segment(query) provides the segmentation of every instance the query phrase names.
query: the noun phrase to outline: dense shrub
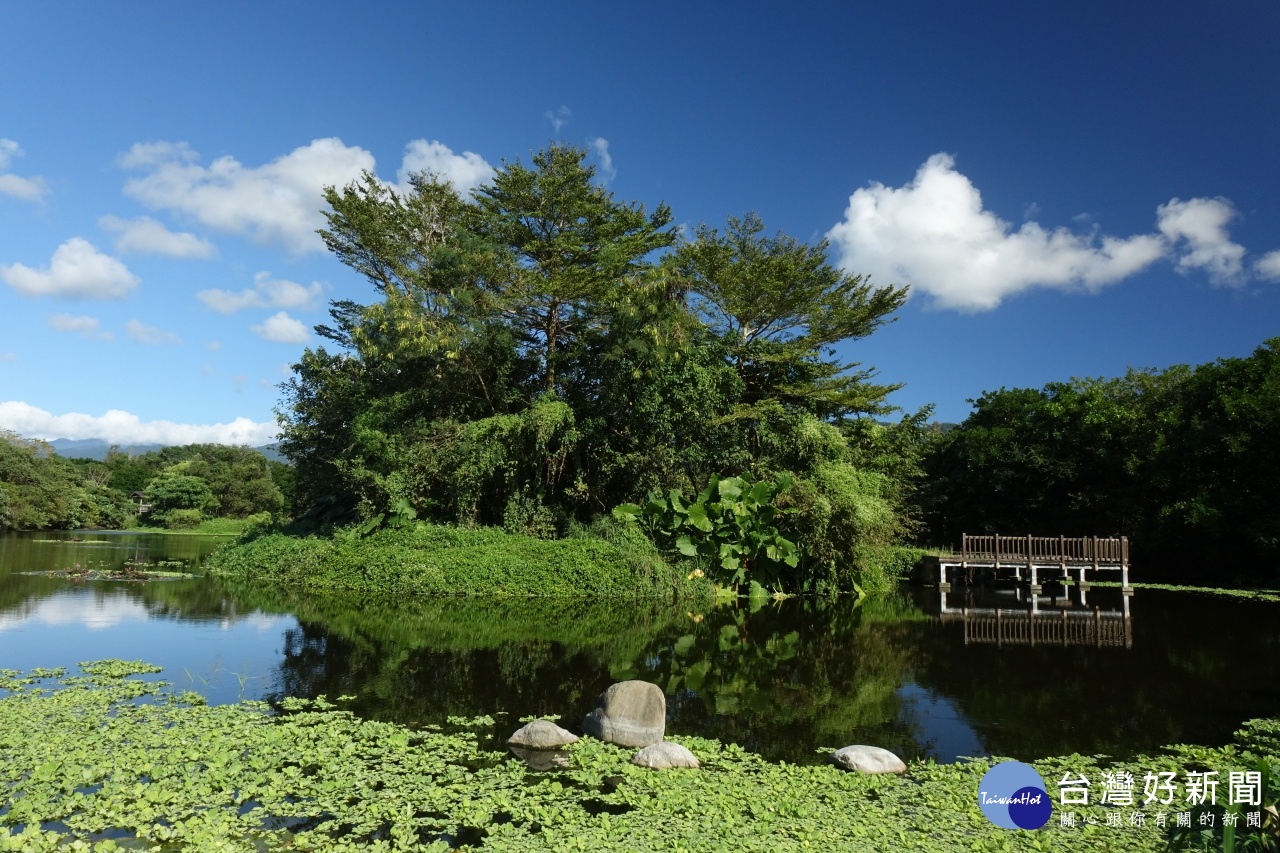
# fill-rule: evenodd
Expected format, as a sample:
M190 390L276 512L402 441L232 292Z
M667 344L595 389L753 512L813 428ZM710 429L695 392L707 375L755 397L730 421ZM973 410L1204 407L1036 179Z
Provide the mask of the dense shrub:
M545 540L510 534L495 528L453 528L416 523L402 530L384 529L364 538L345 530L330 538L299 538L274 533L234 544L216 554L208 564L212 572L316 589L335 589L402 594L443 594L667 597L708 594L711 590L704 582L688 580L662 561L641 559L634 549L627 550L605 540L582 536L560 540Z

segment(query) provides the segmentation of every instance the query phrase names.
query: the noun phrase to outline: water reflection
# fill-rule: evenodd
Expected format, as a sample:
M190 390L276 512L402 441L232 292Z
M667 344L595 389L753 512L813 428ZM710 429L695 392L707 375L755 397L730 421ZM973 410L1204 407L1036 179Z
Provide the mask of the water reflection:
M20 573L120 551L120 561L144 548L152 560L211 546L177 536L158 542L38 543L27 537L0 537L0 667L60 666L100 657L142 658L161 664L180 689L197 688L214 700L349 695L355 714L413 725L443 722L447 716L495 715L503 739L528 715L549 716L575 732L598 693L615 680L641 678L661 685L668 697L668 731L735 742L777 760L821 762L820 748L862 743L884 746L908 758L994 754L1024 759L1075 752L1129 756L1175 742L1225 744L1243 719L1280 713L1280 605L1145 589L1130 601L1116 589L1030 593L996 588L940 593L924 588L876 599L798 599L695 608L655 602L385 598L313 594L198 578L171 583L85 582ZM1123 640L1109 644L1083 625L1122 625ZM1000 620L993 636L979 622ZM1041 633L1016 634L1022 621Z
M978 643L1041 645L1086 645L1131 648L1133 643L1131 608L1132 590L1121 594L1119 609L1104 608L1100 605L1089 606L1089 587L1048 583L1042 591L1034 591L1022 584L1000 587L967 587L958 592L939 590L940 617L943 622L958 622L962 625L965 644Z

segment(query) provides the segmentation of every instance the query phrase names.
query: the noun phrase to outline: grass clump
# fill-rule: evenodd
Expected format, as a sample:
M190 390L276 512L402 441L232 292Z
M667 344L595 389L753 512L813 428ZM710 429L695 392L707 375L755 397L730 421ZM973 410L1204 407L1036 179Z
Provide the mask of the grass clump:
M363 536L349 529L327 537L297 537L274 532L234 544L216 553L206 564L214 574L313 589L418 595L447 594L517 596L691 597L710 594L707 583L687 579L653 552L630 540L611 541L585 532L562 540L547 540L491 528L459 528L417 523L405 527L379 530Z
M1055 820L1035 832L1001 830L985 820L976 804L979 782L997 758L946 765L912 762L905 777L865 777L822 766L777 765L735 746L695 737L671 737L698 755L703 767L695 771L654 771L630 765L632 752L587 738L569 748L567 768L537 774L506 753L485 750L499 714L459 719L413 731L393 724L359 719L325 700L286 699L275 710L258 701L211 707L162 683L129 677L155 668L136 662L82 664L82 677L44 669L37 678L0 671L0 752L0 850L135 849L354 851L360 850L633 851L679 850L716 853L787 850L945 851L1046 850L1154 851L1164 849L1167 833L1150 820L1142 826L1110 826L1105 805L1077 806L1078 826L1060 825L1055 781L1066 772L1099 776L1099 759L1076 756L1034 762L1055 801ZM1179 747L1131 762L1130 770L1239 769L1273 754L1275 721L1257 721L1240 732L1238 745L1218 749Z

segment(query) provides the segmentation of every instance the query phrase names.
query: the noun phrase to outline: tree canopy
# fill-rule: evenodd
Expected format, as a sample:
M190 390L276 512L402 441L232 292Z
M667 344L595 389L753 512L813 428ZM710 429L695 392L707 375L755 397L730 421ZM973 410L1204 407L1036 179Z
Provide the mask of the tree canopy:
M730 220L726 233L703 227L688 242L679 241L670 208L620 201L599 185L582 149L556 144L523 161L508 161L465 201L439 176L417 174L404 194L367 175L347 187L326 189L328 227L320 233L338 258L371 281L372 300L332 304L332 324L317 329L336 349L306 350L285 387L282 448L295 464L299 499L313 506L312 520L374 518L397 506L410 506L418 518L465 524L492 524L537 535L555 536L658 489L698 493L713 477L793 475L796 485L780 528L823 512L825 534L807 537L798 572L810 582L848 583L860 558L828 541L890 540L906 521L888 477L835 475L872 445L848 441L836 423L890 411L886 396L897 386L872 384L873 371L833 359L835 345L868 335L889 319L905 298L905 288L878 288L827 263L825 243L810 247L782 234L764 238L758 216ZM831 498L840 506L883 507L869 514L830 512Z

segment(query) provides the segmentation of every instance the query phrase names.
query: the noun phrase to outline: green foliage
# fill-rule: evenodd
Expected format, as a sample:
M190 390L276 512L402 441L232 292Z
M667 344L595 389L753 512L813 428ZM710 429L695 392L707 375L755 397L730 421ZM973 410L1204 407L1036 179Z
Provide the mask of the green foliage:
M200 509L172 509L164 514L164 521L167 528L177 530L193 530L200 525L203 519L203 514Z
M1266 340L1250 357L1225 359L1195 367L1175 366L1163 371L1132 371L1118 379L1087 379L1046 385L1043 389L1004 389L982 395L967 421L937 442L925 464L930 476L926 512L934 541L955 541L959 534L1032 530L1052 534L1129 535L1137 559L1160 560L1175 556L1184 564L1206 558L1252 569L1256 580L1275 569L1280 549L1280 452L1280 338Z
M696 239L680 246L667 261L688 283L697 315L725 343L728 357L745 384L739 416L752 417L758 404L773 401L796 405L826 418L856 413L882 413L892 410L883 399L899 386L878 386L868 383L875 371L852 371L859 366L828 360L834 343L868 336L906 301L906 288L873 288L863 277L848 275L827 263L827 241L808 246L784 234L765 238L763 221L753 212L742 218L730 217L724 234L703 224L696 231Z
M128 516L127 499L107 486L105 472L93 463L85 467L57 456L50 445L42 441L26 439L8 430L0 430L0 531L10 528L29 530L123 526Z
M465 714L444 724L415 730L356 717L323 698L287 700L273 717L262 703L210 706L159 683L127 677L156 668L134 663L110 661L83 665L81 676L56 671L3 674L0 685L11 694L0 701L0 771L7 808L0 813L0 849L30 850L155 848L241 850L446 850L452 847L498 851L575 850L772 851L781 849L966 851L1041 850L1158 851L1166 842L1155 822L1119 829L1104 827L1105 806L1077 807L1079 816L1099 824L1066 828L1053 821L1037 832L1010 832L989 824L979 810L974 792L995 758L944 765L912 761L905 777L863 776L824 766L773 764L736 746L696 737L671 737L701 759L700 771L656 772L629 764L631 751L587 738L570 747L566 769L536 775L512 757L480 746L495 733L493 716ZM1142 766L1180 771L1190 765L1224 770L1261 758L1255 734L1266 721L1253 721L1241 731L1237 748L1182 747L1142 759ZM1082 755L1034 761L1043 778L1060 778L1063 771L1098 775L1099 761Z
M676 488L665 494L652 493L644 506L624 504L614 509L613 517L621 522L643 521L655 536L686 557L695 558L700 568L710 569L734 587L750 581L781 588L785 580L783 566L795 568L799 560L794 543L782 536L773 523L778 510L773 501L778 492L785 492L791 485L791 478L785 474L775 482L758 480L747 472L743 476L723 478L713 474L704 490L690 501Z
M413 595L444 595L678 597L707 594L707 586L689 582L660 560L641 560L604 540L582 537L548 541L488 528L450 528L418 523L399 529L383 529L363 534L354 528L329 538L302 538L271 534L231 545L212 556L206 565L216 574L313 589L333 589Z

